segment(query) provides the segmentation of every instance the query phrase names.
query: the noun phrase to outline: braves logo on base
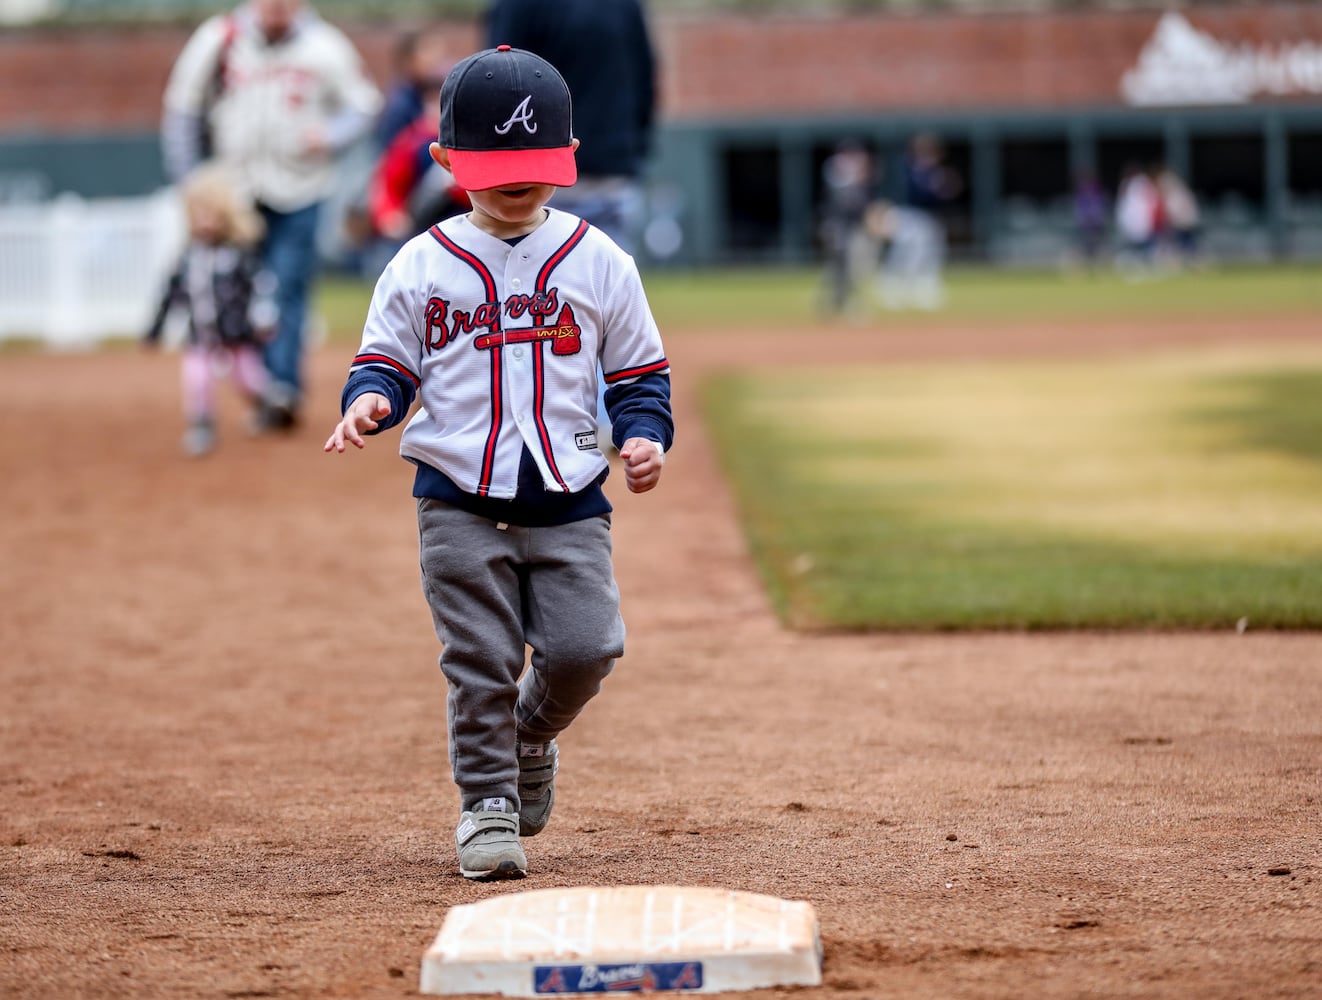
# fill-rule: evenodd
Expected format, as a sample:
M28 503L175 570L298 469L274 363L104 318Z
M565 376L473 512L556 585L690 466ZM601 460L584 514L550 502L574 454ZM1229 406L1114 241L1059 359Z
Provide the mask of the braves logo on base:
M701 990L703 982L703 966L701 962L673 963L637 963L629 964L536 966L533 971L534 992L539 995L582 993L685 991Z

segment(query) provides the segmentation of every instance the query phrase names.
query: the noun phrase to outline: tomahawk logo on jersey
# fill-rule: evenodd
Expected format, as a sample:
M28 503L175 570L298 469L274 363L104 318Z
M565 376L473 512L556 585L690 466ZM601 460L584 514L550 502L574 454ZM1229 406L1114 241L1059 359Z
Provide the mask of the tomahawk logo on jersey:
M514 246L479 229L464 216L449 219L407 243L379 278L353 371L377 370L420 390L421 406L403 433L400 454L440 470L462 489L479 496L508 499L516 494L520 455L527 446L549 491L577 492L593 482L607 466L602 452L579 446L596 429L597 364L609 386L644 385L650 376L668 374L669 366L633 260L609 239L574 216L548 209L548 220ZM667 427L650 434L645 415L628 420L645 436L668 441Z

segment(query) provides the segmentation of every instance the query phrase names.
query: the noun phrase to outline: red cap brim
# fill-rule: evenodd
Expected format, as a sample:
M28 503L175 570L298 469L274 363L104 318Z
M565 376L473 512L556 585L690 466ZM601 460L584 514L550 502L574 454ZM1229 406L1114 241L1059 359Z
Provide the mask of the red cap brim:
M508 150L449 150L451 171L459 187L469 191L478 191L519 184L547 184L563 187L573 186L577 178L576 163L572 146L559 148Z

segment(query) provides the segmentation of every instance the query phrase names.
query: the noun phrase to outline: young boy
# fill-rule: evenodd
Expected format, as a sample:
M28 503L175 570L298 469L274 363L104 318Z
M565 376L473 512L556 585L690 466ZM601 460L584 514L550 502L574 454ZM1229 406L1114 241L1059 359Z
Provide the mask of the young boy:
M610 510L602 485L610 469L595 434L597 365L609 386L606 399L628 488L638 494L656 486L673 433L667 360L633 260L606 237L574 216L544 207L556 189L576 180L569 91L556 69L532 53L501 46L465 58L448 75L441 93L440 140L430 151L471 197L472 213L446 220L403 246L376 285L361 345L342 395L343 416L324 447L337 452L401 421L417 394L421 405L402 434L401 455L415 464L423 587L443 649L439 662L448 684L449 752L462 810L455 841L462 875L470 879L523 878L528 866L520 841L543 830L553 809L558 737L591 699L623 650L624 629L611 562ZM525 673L525 644L533 650Z

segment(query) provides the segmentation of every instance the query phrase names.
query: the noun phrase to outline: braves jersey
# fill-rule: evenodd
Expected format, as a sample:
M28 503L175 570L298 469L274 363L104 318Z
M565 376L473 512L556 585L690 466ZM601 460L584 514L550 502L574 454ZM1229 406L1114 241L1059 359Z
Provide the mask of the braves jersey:
M607 403L619 440L639 435L668 447L673 432L668 405L668 379L669 365L634 262L606 236L573 215L549 208L547 221L514 246L475 227L465 215L448 219L408 242L386 268L377 283L344 398L345 406L384 375L416 390L422 403L402 434L401 455L439 470L465 493L506 500L517 494L520 459L526 447L548 492L575 493L596 482L609 465L596 440L596 396L598 363L608 384ZM626 402L631 394L615 390L644 382L664 385L664 399Z

